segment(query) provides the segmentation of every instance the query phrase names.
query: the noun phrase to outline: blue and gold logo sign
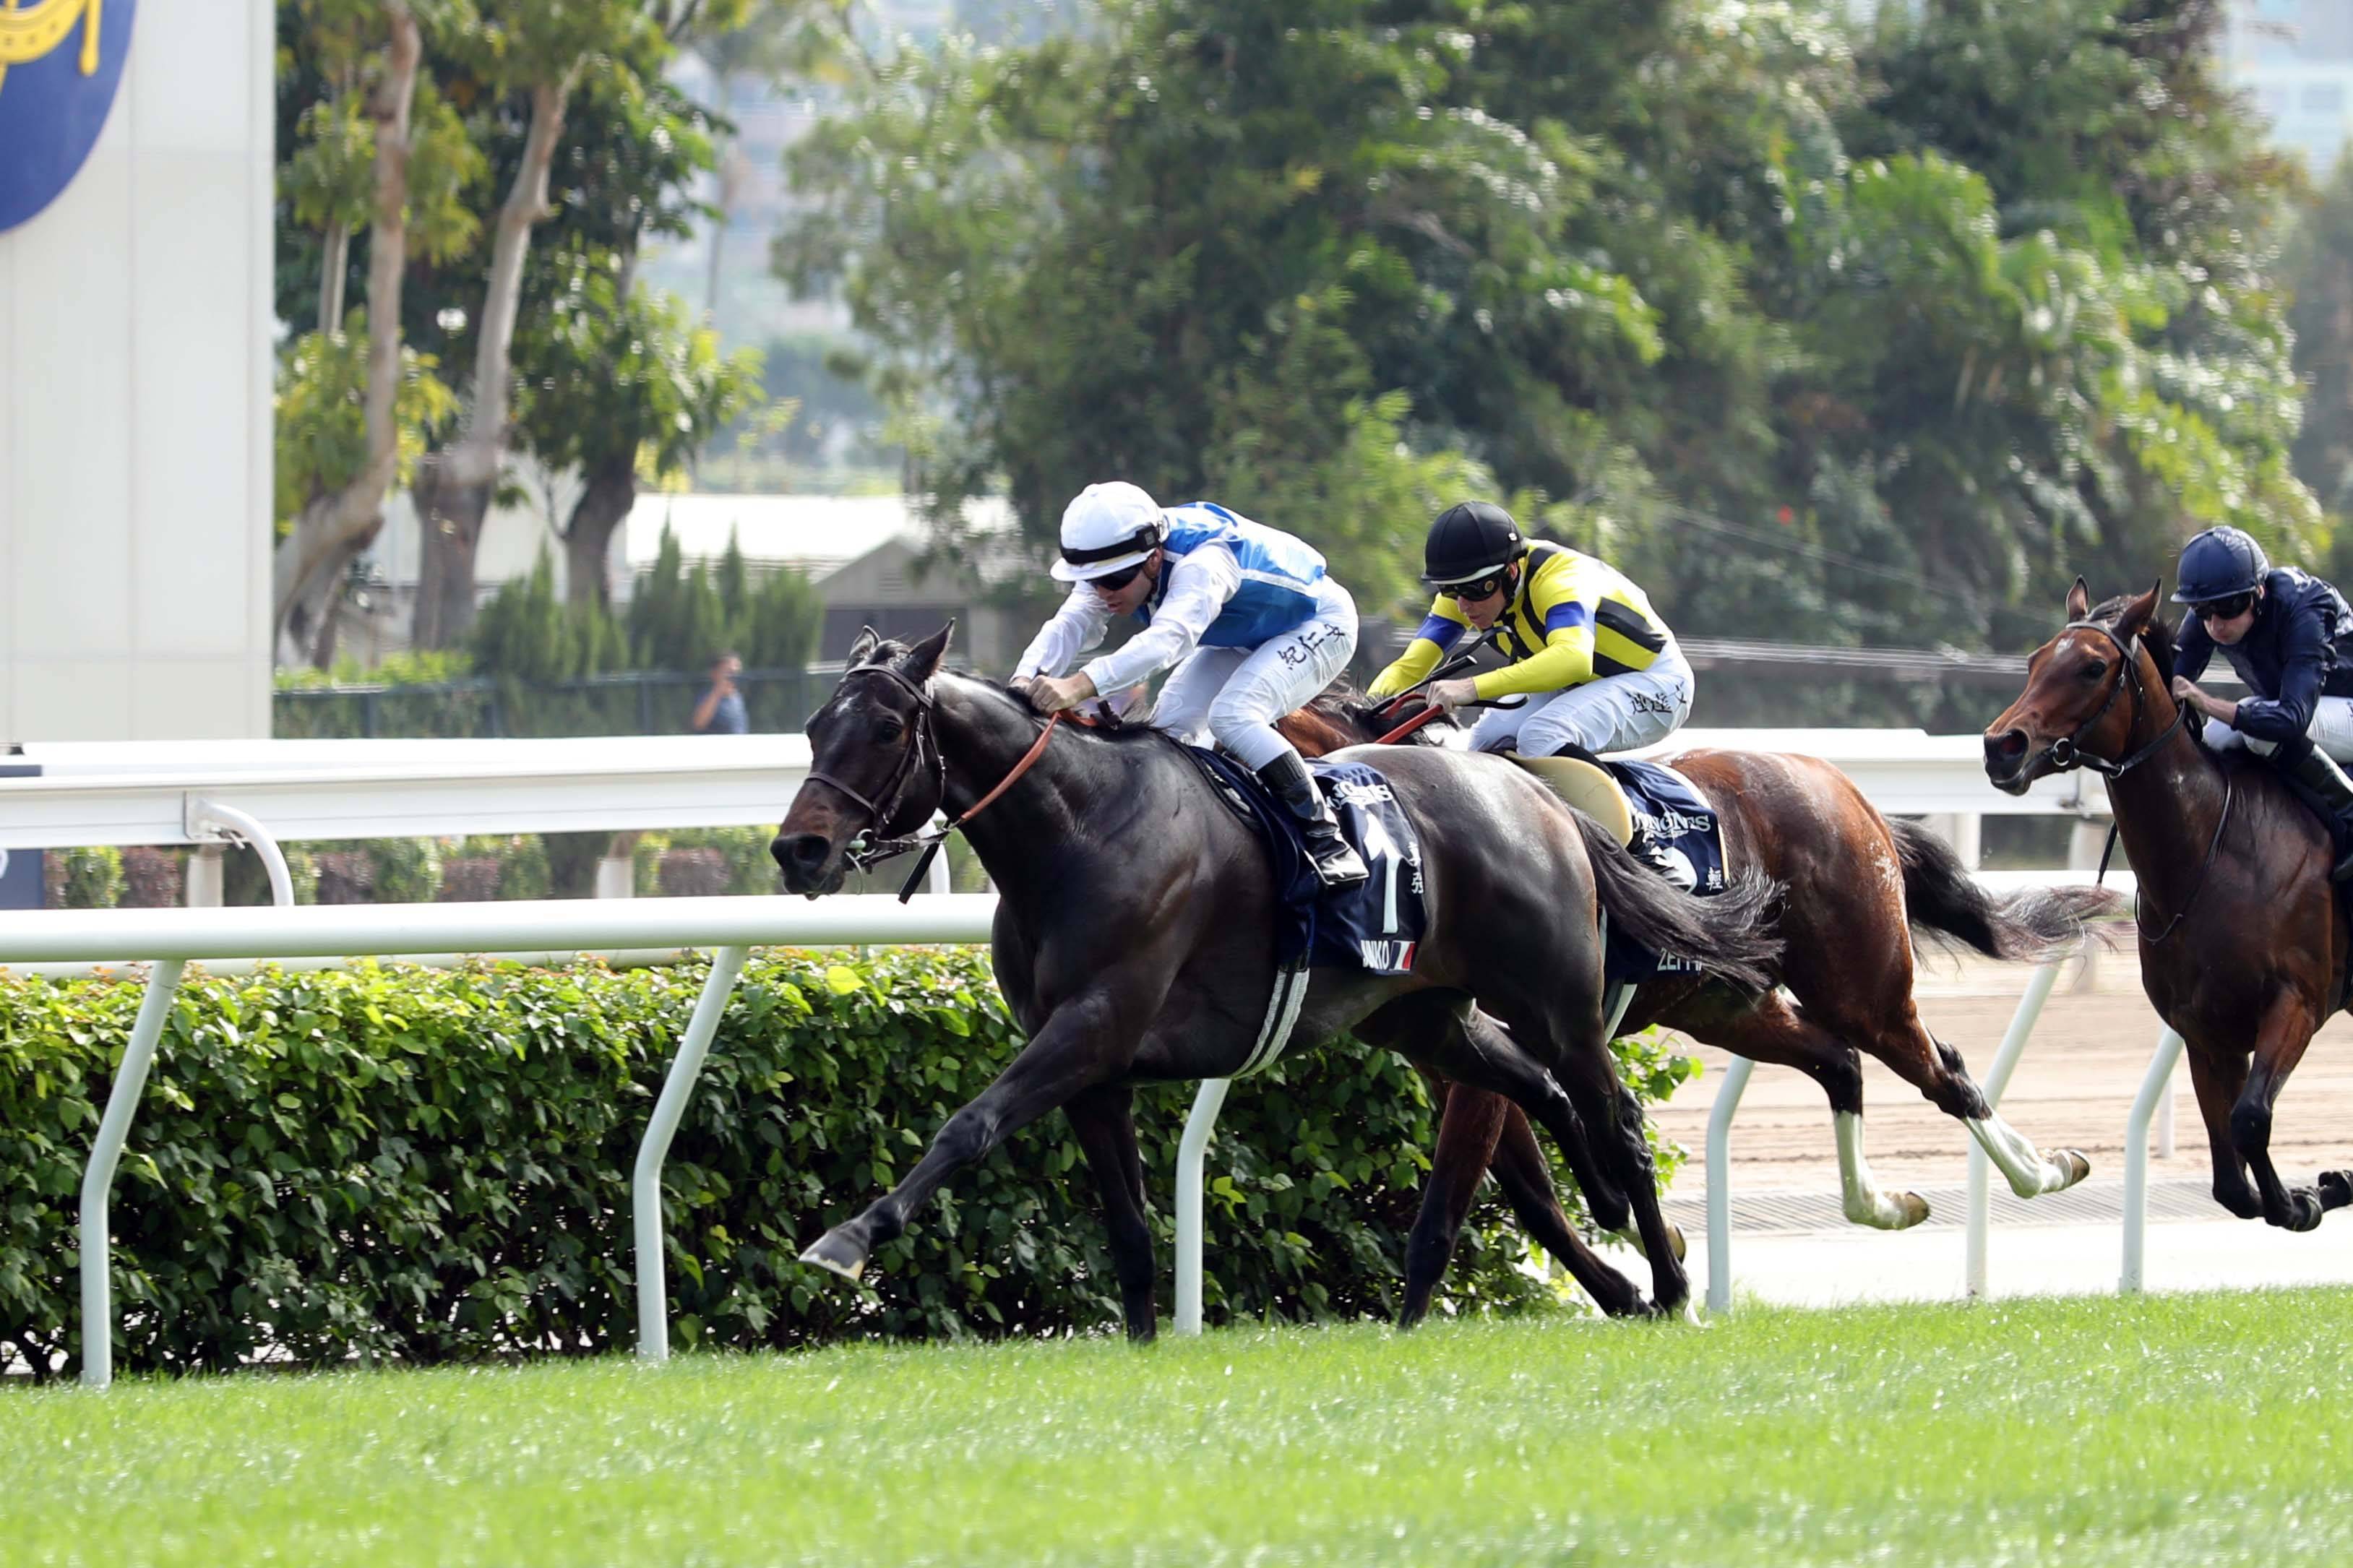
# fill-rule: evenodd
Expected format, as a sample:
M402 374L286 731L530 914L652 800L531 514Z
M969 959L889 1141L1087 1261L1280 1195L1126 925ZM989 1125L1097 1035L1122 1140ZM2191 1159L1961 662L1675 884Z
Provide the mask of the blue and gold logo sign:
M0 0L0 232L14 227L40 212L70 183L98 139L117 89L130 41L135 0Z

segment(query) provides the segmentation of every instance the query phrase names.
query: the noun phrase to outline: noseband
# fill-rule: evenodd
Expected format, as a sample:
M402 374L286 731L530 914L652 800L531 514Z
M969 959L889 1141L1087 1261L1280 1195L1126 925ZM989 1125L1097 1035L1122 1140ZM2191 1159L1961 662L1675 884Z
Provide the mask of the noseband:
M2178 702L2174 721L2150 742L2118 763L2082 750L2082 741L2102 722L2128 688L2132 693L2132 718L2127 729L2127 738L2137 727L2141 710L2140 687L2131 675L2142 649L2137 633L2126 643L2107 626L2089 620L2067 622L2062 631L2079 630L2095 632L2109 641L2118 655L2116 668L2116 677L2100 708L2072 733L2052 742L2047 752L2053 771L2065 772L2081 765L2109 779L2120 778L2156 752L2185 722L2189 705Z

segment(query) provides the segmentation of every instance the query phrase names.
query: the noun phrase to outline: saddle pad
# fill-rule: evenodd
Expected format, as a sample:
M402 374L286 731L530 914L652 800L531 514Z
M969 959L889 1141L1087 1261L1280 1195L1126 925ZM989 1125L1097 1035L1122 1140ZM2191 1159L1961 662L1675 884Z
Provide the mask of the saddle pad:
M1623 790L1637 830L1632 847L1638 858L1653 863L1674 884L1704 898L1723 891L1729 882L1719 815L1686 777L1662 764L1613 759L1603 763ZM1689 961L1663 959L1646 952L1612 928L1605 945L1605 975L1612 983L1639 984L1664 976L1697 973L1697 966Z
M1309 763L1312 772L1335 810L1342 833L1364 858L1371 873L1366 882L1326 895L1317 880L1293 816L1247 768L1219 752L1187 746L1185 750L1230 808L1252 826L1269 850L1277 896L1274 955L1278 966L1344 967L1385 975L1409 973L1427 926L1419 835L1378 772L1362 763Z

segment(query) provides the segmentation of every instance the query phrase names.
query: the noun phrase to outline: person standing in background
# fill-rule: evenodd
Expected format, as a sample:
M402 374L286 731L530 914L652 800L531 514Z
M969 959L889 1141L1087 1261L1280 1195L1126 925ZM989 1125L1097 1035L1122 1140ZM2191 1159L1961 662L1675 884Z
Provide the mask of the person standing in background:
M690 725L694 733L741 734L748 733L748 715L744 700L734 681L743 668L741 658L732 650L720 655L711 668L711 686L695 709Z

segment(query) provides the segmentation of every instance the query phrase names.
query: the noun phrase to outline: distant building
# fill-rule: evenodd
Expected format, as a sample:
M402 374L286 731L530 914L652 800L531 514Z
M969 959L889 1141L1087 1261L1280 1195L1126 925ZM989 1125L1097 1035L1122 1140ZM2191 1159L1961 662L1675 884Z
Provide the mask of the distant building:
M2224 62L2231 79L2249 92L2278 145L2302 153L2316 178L2327 174L2353 132L2353 4L2346 0L2235 0L2222 47Z
M864 625L892 637L927 636L951 616L957 620L956 660L982 669L1008 669L1034 627L1026 616L992 605L996 587L1023 572L1012 548L1011 510L1001 499L975 502L971 516L978 532L1008 541L984 569L932 558L925 521L904 495L864 496L649 493L642 496L616 536L608 568L617 603L628 603L638 577L655 564L665 527L676 535L686 563L717 563L735 538L754 577L786 566L807 573L827 607L818 659L839 659ZM386 526L373 554L379 614L344 642L364 663L405 645L419 574L417 518L404 493L386 506ZM482 598L531 572L544 549L563 586L563 550L542 501L493 510L477 552L477 588ZM570 499L557 487L554 505L566 509ZM526 482L527 496L543 488Z

